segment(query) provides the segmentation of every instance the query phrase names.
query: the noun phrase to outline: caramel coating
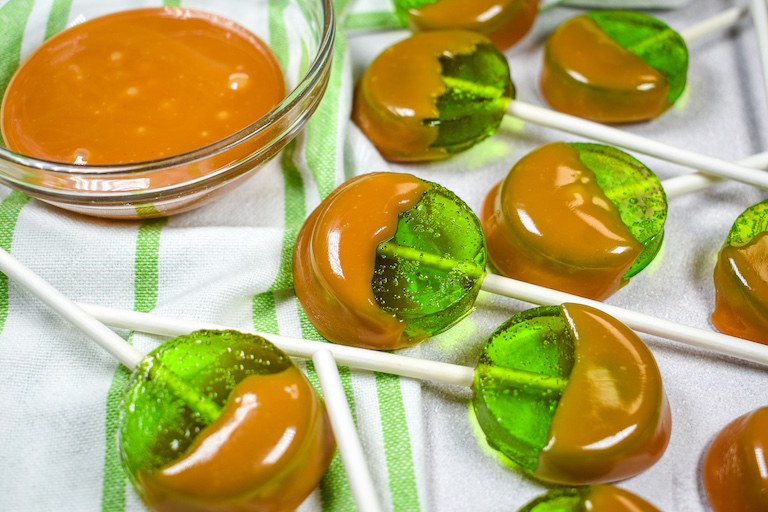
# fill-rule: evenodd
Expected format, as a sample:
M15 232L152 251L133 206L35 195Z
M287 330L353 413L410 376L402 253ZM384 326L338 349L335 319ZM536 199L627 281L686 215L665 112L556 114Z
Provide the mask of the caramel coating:
M768 231L759 234L743 247L726 246L720 252L714 274L714 280L716 292L716 306L711 318L714 325L720 332L765 344L768 344Z
M293 510L301 504L322 478L336 449L327 414L306 378L296 367L274 374L249 376L235 387L220 417L200 434L182 458L154 472L139 472L138 477L146 492L144 499L152 509L159 512L196 511L281 512Z
M651 352L633 331L615 319L591 307L575 304L565 304L560 307L575 339L575 363L550 425L548 443L539 455L539 464L533 474L544 481L570 485L613 482L633 476L647 469L658 461L665 451L671 435L671 413L658 368Z
M715 438L706 455L703 479L708 499L715 512L763 512L768 510L768 450L768 407L763 407L738 418L726 426Z
M670 87L666 78L639 56L622 47L594 21L584 16L578 16L562 24L547 40L540 85L544 97L556 110L591 120L608 123L632 122L654 118L664 112L672 104L667 101Z
M551 143L534 150L519 161L504 180L490 191L483 206L481 218L487 238L489 255L492 264L502 275L597 300L603 300L620 288L624 275L644 248L622 221L618 210L598 185L594 173L581 161L577 150L564 143Z
M397 229L398 215L414 207L428 188L427 184L409 174L374 173L361 176L345 183L325 199L306 221L297 238L293 261L294 284L297 295L309 318L322 335L333 342L376 349L394 349L418 342L404 335L405 323L377 305L372 288L377 245L393 237Z

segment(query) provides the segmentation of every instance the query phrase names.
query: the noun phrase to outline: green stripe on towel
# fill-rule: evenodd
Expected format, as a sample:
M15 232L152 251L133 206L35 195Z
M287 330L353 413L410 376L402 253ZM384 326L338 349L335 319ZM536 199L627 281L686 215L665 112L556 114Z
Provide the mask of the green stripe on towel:
M123 366L119 365L116 370L107 396L105 434L106 441L103 485L101 506L102 512L121 512L125 510L127 476L121 465L117 441L119 406L123 390L131 373ZM138 230L135 261L134 311L149 312L155 307L157 302L159 277L158 270L160 238L162 229L167 223L167 218L159 218L144 222ZM133 332L127 339L132 344Z

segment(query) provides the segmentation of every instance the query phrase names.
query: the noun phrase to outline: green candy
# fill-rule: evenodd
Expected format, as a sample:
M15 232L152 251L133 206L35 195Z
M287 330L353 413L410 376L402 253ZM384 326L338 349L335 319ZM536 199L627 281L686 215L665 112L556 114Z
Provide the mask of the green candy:
M726 244L735 247L741 247L746 245L755 237L763 232L768 231L768 199L748 208L736 219L726 240Z
M293 365L288 356L262 338L233 331L200 331L186 336L177 337L163 344L147 356L134 371L125 389L120 410L119 435L121 458L131 480L137 488L141 488L136 476L140 470L149 471L160 468L181 457L201 431L217 418L235 385L250 375L279 373Z
M480 222L468 206L450 191L432 182L432 188L426 191L417 205L399 216L395 238L379 245L372 287L378 306L406 322L406 334L420 339L446 330L472 312L485 272L487 252L484 234Z
M667 198L661 183L657 176L641 162L624 152L610 146L588 143L570 143L569 145L578 151L581 160L596 176L598 185L618 209L623 222L629 229L634 238L644 246L644 250L637 258L624 277L629 278L643 270L655 257L661 248L667 212Z
M437 98L436 105L440 113L439 119L425 119L424 124L438 126L438 137L431 147L442 148L452 154L468 149L496 132L504 118L509 100L515 98L515 89L511 80L508 62L502 53L490 42L477 45L472 53L465 55L439 56L439 60L442 68L442 79L448 90Z
M597 23L608 35L624 48L637 55L666 78L670 86L668 100L671 105L679 98L685 89L688 64L688 51L685 42L680 35L660 20L639 12L622 10L602 10L588 13L584 15Z
M558 307L541 307L518 313L503 324L488 338L475 371L472 405L479 424L486 436L489 445L529 471L535 471L539 462L539 454L547 443L550 425L566 382L575 362L573 337ZM519 379L506 379L505 369L530 371L530 380L521 384Z

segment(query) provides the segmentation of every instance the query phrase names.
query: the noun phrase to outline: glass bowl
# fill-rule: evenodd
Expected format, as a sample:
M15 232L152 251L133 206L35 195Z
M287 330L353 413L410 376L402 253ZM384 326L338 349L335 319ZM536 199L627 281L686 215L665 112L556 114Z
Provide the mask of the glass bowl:
M112 218L144 218L173 215L201 206L240 184L259 169L293 139L314 112L323 96L329 78L335 29L332 0L287 0L277 3L266 0L194 0L181 3L180 7L207 11L237 22L271 46L283 68L288 95L268 113L248 126L217 142L180 154L148 161L116 165L76 165L43 160L10 151L0 137L0 182L33 197L62 208L84 214ZM15 66L0 67L0 91L4 93L4 88L17 68L50 33L56 16L62 17L55 9L50 13L8 16L11 22L4 26L3 47L15 49L18 60ZM64 27L110 13L135 8L152 7L152 3L140 0L120 1L74 0ZM13 10L12 4L17 4L14 14L24 13L26 0L11 0L2 7ZM271 26L279 29L269 38ZM289 61L290 73L285 70Z

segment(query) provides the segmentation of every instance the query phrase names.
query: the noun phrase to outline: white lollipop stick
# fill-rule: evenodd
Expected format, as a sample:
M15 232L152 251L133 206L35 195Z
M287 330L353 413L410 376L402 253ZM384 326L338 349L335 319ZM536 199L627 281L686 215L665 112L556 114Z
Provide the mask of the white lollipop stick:
M362 512L380 512L381 508L369 469L340 378L336 362L329 349L325 348L316 352L312 357L328 411L332 428L358 510Z
M522 120L638 152L705 172L726 179L730 179L768 190L768 173L746 167L742 165L678 148L605 125L511 99L507 108L507 113Z
M746 5L738 7L734 7L726 10L719 14L707 19L679 32L680 36L688 43L690 43L714 32L723 30L732 27L750 12L750 8Z
M664 180L661 182L668 199L692 192L705 189L723 181L722 178L701 173L691 173ZM757 169L764 169L768 168L768 152L763 152L739 161L739 164Z
M768 190L768 174L739 164L681 149L637 135L605 125L548 109L524 103L517 100L510 100L506 113L522 120L638 152L705 172L726 179L732 179ZM738 21L750 10L746 7L736 7L728 10L689 28L680 34L689 42L715 31L729 27Z
M768 8L766 5L766 0L751 0L750 5L758 43L758 47L763 77L763 82L766 98L768 101Z
M568 302L577 303L593 307L612 316L634 330L720 353L762 364L768 365L768 346L747 340L685 325L635 312L589 299L489 273L484 279L481 289L493 293L540 305L556 305Z
M768 346L731 336L668 321L585 298L492 274L487 274L482 284L481 290L540 305L557 305L568 302L583 304L605 312L623 322L634 330L761 364L768 365ZM308 358L316 351L325 348L331 351L338 362L352 367L463 386L471 386L474 370L467 367L412 358L352 347L286 337L267 333L248 331L265 338L290 355ZM189 319L166 317L81 303L81 307L108 325L167 336L177 336L201 329L225 330L230 328Z
M103 306L79 303L80 307L103 322L114 327L126 328L142 332L171 337L185 335L197 330L225 330L234 329L263 337L292 357L310 358L319 350L330 350L338 363L356 368L449 384L469 387L472 383L474 370L468 367L402 356L394 354L323 342L294 338L249 330L244 330L186 318L177 318L111 308Z
M82 310L79 306L18 261L5 251L0 248L0 270L34 295L44 303L87 335L130 370L134 369L145 356L141 352L103 324Z

